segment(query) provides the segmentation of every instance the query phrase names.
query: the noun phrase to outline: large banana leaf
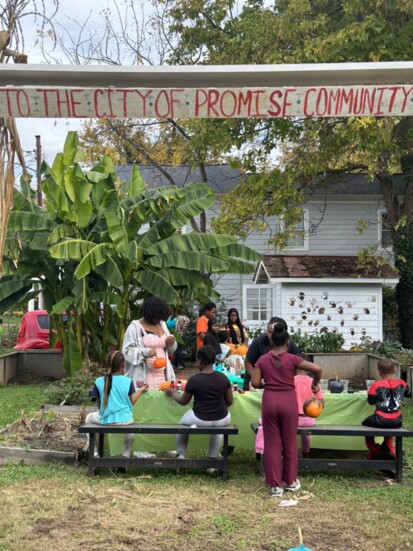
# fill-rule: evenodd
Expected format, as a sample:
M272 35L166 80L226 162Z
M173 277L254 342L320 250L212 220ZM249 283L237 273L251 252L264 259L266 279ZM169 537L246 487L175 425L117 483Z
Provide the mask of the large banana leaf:
M123 284L123 279L122 274L119 268L114 259L108 256L103 264L95 266L94 270L109 284L116 288L121 288Z
M63 162L66 167L72 166L84 159L84 155L83 151L79 149L79 140L78 135L76 131L69 131L66 138L63 150Z
M53 307L51 311L52 314L62 314L68 310L75 303L77 299L73 296L68 296L63 298L59 301L53 305Z
M82 279L98 266L104 264L107 258L110 253L115 252L115 248L111 245L106 243L96 245L86 253L76 269L73 275L78 279Z
M141 173L136 165L133 165L132 170L130 181L130 193L132 196L138 193L140 193L144 191L146 185Z
M62 363L64 368L70 377L71 377L82 368L83 362L82 355L80 350L78 344L75 333L71 326L69 326L66 333L65 345L64 350L63 359Z
M218 247L223 247L237 242L237 238L233 236L201 233L196 232L192 232L184 235L176 234L153 245L146 250L147 254L152 255L173 251L193 251L214 250Z
M124 250L127 248L129 241L127 229L127 221L125 218L125 214L122 208L120 208L116 211L106 211L105 215L107 223L110 238L115 245L119 248Z
M69 239L55 245L50 248L50 253L53 258L58 258L70 260L81 260L87 254L97 246L94 242L81 239Z
M175 231L183 227L193 218L199 215L213 205L214 201L212 197L205 197L205 196L200 199L195 199L189 202L174 208L169 209L167 213L154 224L146 233L139 243L142 248L148 248L157 243L162 239L170 235Z
M134 278L139 285L151 294L159 296L169 303L175 303L178 297L177 293L171 284L158 272L147 269L137 271Z
M33 284L31 280L17 278L3 277L0 281L0 311L5 311L17 305L19 306L38 295L39 291L32 290L33 288Z
M192 270L196 270L210 273L215 272L226 272L229 266L228 262L205 253L201 254L190 251L178 252L180 251L173 251L175 252L157 255L150 258L147 262L153 267L163 268L174 267Z
M238 258L249 261L259 262L262 258L262 255L254 250L248 247L238 243L234 243L226 245L220 243L219 246L211 248L211 252L215 253L219 255L223 255ZM216 237L222 237L220 235Z
M11 210L9 218L8 227L8 231L31 231L31 232L47 230L51 231L55 226L56 224L47 214L38 212L28 212Z
M77 234L76 230L73 224L62 223L56 226L50 234L48 239L48 243L52 245L58 242L63 239L70 237L75 237Z

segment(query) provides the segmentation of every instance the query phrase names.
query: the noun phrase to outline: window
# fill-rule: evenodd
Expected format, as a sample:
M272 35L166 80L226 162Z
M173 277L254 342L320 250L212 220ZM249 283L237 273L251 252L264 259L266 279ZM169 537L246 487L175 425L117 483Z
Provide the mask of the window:
M383 209L378 209L378 238L380 245L382 249L391 249L393 245L391 230L388 221L387 212Z
M295 228L299 233L299 234L289 239L287 245L285 249L289 251L309 251L309 209L302 209L301 219L295 224ZM280 224L280 231L284 231L284 225L282 221Z
M270 285L243 285L243 311L247 322L263 322L267 321L272 317L275 310L274 300L275 298L275 288Z

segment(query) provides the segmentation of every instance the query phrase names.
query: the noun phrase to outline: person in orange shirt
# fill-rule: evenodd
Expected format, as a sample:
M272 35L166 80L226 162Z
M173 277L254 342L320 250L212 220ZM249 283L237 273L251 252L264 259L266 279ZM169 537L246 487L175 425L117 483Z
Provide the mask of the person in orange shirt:
M206 334L208 330L208 323L209 319L215 317L217 313L217 308L215 303L209 302L201 309L200 314L201 314L196 324L196 345L197 351L204 343L204 339Z

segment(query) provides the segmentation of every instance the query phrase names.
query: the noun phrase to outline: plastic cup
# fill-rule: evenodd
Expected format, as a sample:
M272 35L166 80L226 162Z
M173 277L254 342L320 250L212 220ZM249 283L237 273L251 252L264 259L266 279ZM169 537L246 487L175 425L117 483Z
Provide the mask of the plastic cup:
M138 379L135 384L136 388L142 388L144 386L145 382L143 379Z

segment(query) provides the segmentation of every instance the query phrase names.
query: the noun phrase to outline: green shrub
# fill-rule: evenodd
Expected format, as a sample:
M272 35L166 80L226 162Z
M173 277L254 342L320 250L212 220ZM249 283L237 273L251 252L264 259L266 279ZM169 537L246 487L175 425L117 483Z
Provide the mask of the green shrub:
M89 394L93 387L94 382L97 375L90 372L78 372L73 377L64 379L53 383L49 385L45 392L49 403L57 405L92 405Z
M340 351L343 344L346 341L341 333L334 331L330 331L325 327L324 327L312 334L306 334L308 333L301 334L300 330L293 332L291 336L301 351L313 353L334 353Z

